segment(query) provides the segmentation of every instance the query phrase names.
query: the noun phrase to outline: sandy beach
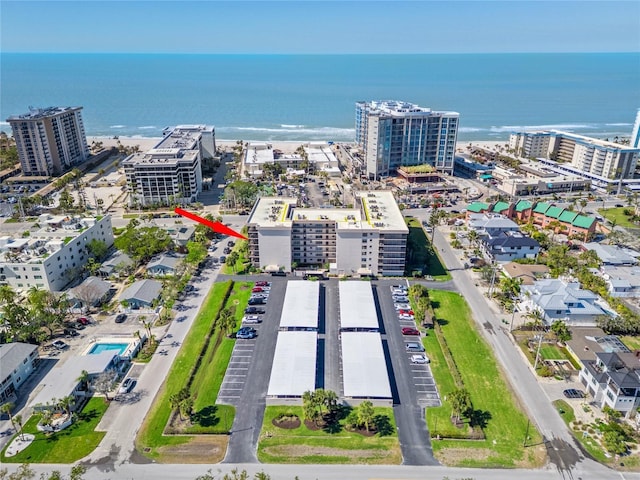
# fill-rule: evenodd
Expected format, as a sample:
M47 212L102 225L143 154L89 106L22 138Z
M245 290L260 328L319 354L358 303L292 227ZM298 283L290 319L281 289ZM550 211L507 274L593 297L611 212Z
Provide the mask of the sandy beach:
M102 142L104 147L112 147L117 146L118 142L124 146L131 147L138 146L142 152L151 149L161 141L163 137L119 137L117 140L112 137L90 136L86 138L90 147L93 142ZM459 152L466 152L469 144L484 148L494 149L501 147L508 143L508 140L501 141L491 140L485 141L459 141L455 149ZM269 143L275 148L288 153L293 152L301 145L308 142L298 141L253 141L256 143ZM229 149L236 145L236 141L232 140L215 140L218 147L225 147Z

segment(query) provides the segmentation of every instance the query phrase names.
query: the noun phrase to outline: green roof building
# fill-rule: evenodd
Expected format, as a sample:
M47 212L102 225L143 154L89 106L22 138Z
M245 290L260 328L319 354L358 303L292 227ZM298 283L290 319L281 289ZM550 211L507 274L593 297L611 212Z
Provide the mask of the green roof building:
M591 227L594 223L596 221L594 217L592 217L581 215L577 215L572 224L575 227L587 229L590 229Z
M558 219L559 221L567 223L572 224L575 219L578 215L578 213L572 211L566 210L562 212L562 213Z
M550 205L548 203L544 202L539 202L534 209L533 212L536 213L544 214L550 207Z
M498 213L502 213L509 209L509 205L508 203L499 201L494 205L492 211Z
M545 213L547 217L555 219L559 219L559 218L562 213L564 209L562 208L553 206L548 209Z
M532 203L526 200L521 200L516 204L515 208L515 212L522 212L531 208L532 207Z
M482 202L473 202L467 206L467 210L470 212L477 213L481 213L489 210L489 204Z

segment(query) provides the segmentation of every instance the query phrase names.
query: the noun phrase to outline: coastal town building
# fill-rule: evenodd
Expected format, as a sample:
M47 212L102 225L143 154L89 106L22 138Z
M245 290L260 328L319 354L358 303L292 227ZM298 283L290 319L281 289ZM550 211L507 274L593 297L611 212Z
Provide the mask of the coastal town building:
M640 109L638 109L630 140L630 147L640 149Z
M277 165L277 169L285 174L295 174L302 175L312 172L319 173L324 172L329 176L340 176L339 162L329 144L325 142L309 142L302 144L303 154L299 152L285 153L278 149L274 149L272 144L264 142L250 142L246 149L242 168L245 175L251 178L259 178L270 172Z
M267 271L282 270L288 272L297 267L308 266L325 268L336 274L355 275L374 275L396 276L404 274L408 229L391 191L367 191L356 194L356 208L296 208L297 199L286 197L262 197L257 201L248 220L249 258L254 266Z
M609 310L604 310L605 302L594 293L588 290L581 289L579 282L560 279L546 279L536 281L531 285L523 285L521 289L519 310L525 312L539 311L545 324L550 325L557 320L561 320L571 326L595 326L598 317L609 314Z
M0 284L7 284L15 289L25 291L32 287L54 291L60 291L79 276L89 259L87 244L93 240L101 241L108 247L113 246L113 233L110 216L85 218L43 214L38 219L39 230L28 230L28 236L23 236L24 232L18 231L11 236L0 237Z
M542 132L519 132L510 134L509 147L522 157L533 157L538 159L539 166L560 174L577 175L590 180L595 188L621 192L624 186L638 186L640 181L634 179L634 174L640 155L640 147L629 146L566 132L553 130Z
M175 203L188 204L196 201L202 190L202 159L215 153L215 132L212 126L179 126L165 133L164 137L154 148L142 153L135 153L126 158L122 164L124 168L129 192L129 202L131 206L171 205Z
M29 113L20 115L10 116L7 120L12 129L22 170L24 176L39 176L46 177L60 174L87 159L90 155L81 113L82 107L49 107L40 109L30 108Z
M459 120L459 113L455 112L436 111L407 102L395 101L362 101L356 103L355 122L356 143L363 149L366 174L370 177L393 175L400 166L430 165L438 171L452 174L453 170Z
M0 404L14 400L18 389L25 382L35 369L38 359L38 349L37 345L18 342L12 343L0 344Z
M150 309L159 298L162 288L162 283L155 280L146 279L144 280L139 280L133 283L122 292L119 296L119 301L129 309L137 310L142 309Z

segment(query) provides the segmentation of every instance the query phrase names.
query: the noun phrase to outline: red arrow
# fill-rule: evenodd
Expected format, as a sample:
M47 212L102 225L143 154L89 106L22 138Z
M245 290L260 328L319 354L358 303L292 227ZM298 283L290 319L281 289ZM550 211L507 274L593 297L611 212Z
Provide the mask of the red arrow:
M248 240L245 236L237 232L220 222L214 222L206 219L187 211L180 208L175 208L175 213L202 224L210 228L215 232L230 236L236 237L241 239Z

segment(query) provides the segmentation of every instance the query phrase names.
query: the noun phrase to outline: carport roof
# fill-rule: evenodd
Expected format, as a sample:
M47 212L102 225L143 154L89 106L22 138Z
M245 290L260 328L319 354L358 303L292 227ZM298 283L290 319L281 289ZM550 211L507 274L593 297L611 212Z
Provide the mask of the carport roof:
M391 390L386 362L382 346L380 333L375 332L341 332L341 339L343 371L344 394L345 398L391 398Z
M280 321L280 328L292 328L297 327L318 328L319 290L320 284L316 281L288 281Z
M315 391L317 343L317 333L310 331L282 331L278 334L267 395L271 397L301 397L305 391Z
M379 324L372 291L371 283L359 280L354 281L343 281L339 282L340 316L341 328L345 329L354 328L379 329Z

